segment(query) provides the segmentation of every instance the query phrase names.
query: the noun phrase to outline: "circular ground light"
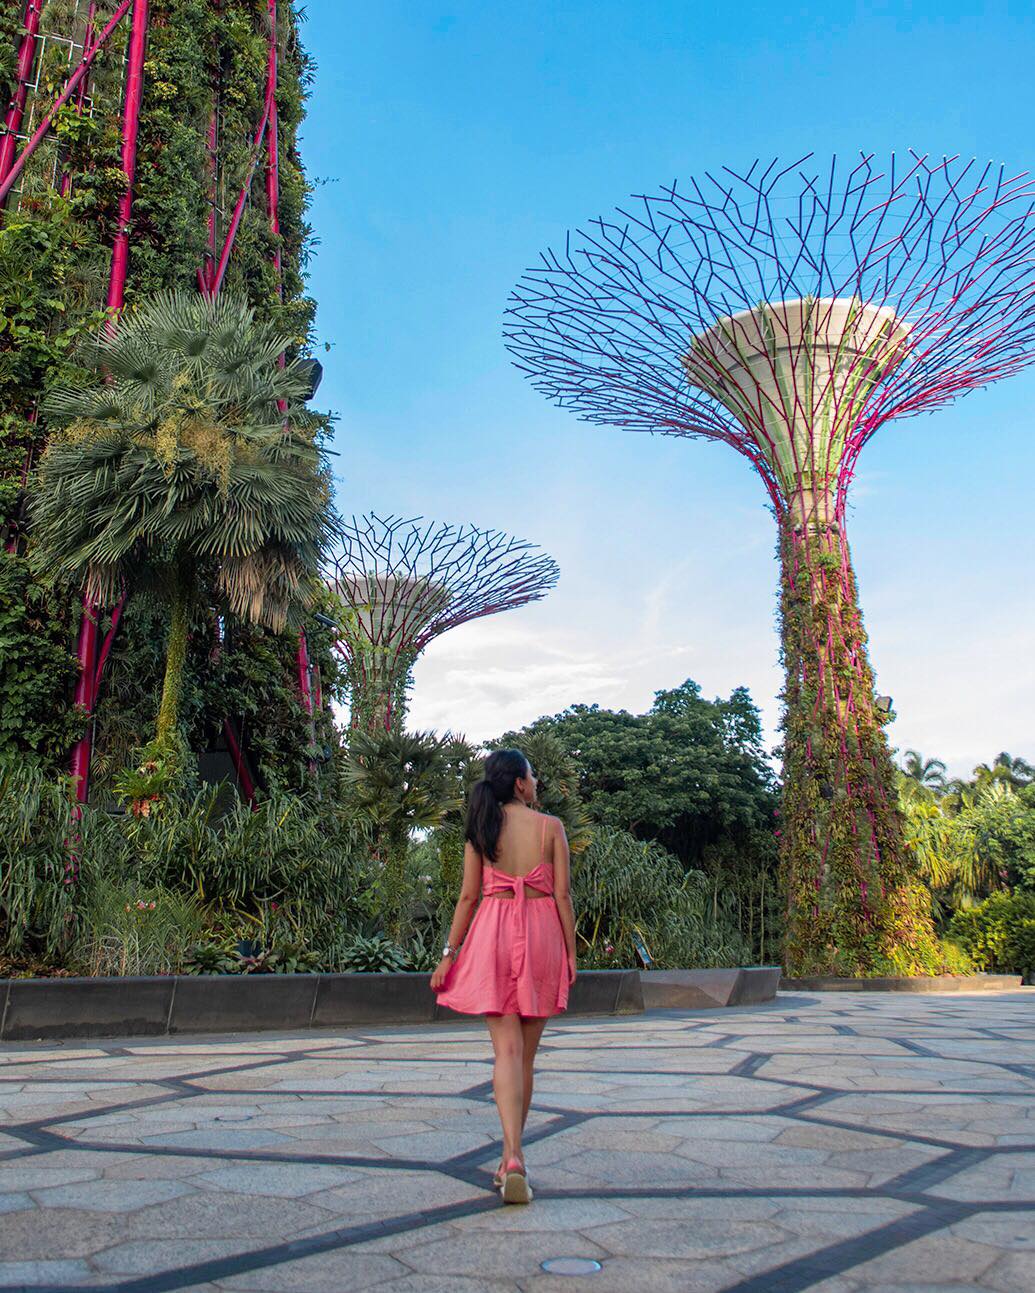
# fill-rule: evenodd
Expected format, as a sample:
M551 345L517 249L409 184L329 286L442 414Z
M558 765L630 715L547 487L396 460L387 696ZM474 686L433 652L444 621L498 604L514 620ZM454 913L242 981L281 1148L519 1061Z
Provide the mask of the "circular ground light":
M574 1257L560 1257L546 1260L541 1263L541 1268L548 1273L566 1276L573 1276L593 1274L601 1270L602 1266L600 1262L593 1259Z

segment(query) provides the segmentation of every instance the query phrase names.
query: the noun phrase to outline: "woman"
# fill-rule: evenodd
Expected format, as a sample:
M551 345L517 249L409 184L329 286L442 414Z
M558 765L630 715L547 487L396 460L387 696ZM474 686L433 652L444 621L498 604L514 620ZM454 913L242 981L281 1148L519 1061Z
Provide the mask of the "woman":
M537 781L525 756L517 749L494 752L486 761L484 778L473 788L468 812L463 881L443 956L430 981L441 1005L466 1014L485 1014L495 1053L493 1088L503 1132L503 1154L494 1181L507 1203L529 1203L531 1198L522 1149L522 1135L532 1095L534 1058L547 1019L566 1008L569 989L575 978L575 931L569 883L569 850L562 822L534 810Z

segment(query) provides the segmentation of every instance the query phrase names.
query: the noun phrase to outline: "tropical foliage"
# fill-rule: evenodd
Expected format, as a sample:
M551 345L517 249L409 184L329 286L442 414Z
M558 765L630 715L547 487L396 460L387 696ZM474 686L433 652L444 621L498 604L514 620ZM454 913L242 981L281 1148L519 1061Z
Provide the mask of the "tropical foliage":
M677 859L654 841L643 842L626 832L603 826L596 830L587 849L576 857L572 870L572 895L577 918L577 947L582 964L592 967L650 965L659 968L744 964L752 953L738 928L736 906L730 893L718 894L701 871L685 871Z
M563 818L577 855L599 827L626 832L642 842L655 842L686 871L695 871L712 890L714 906L730 904L757 961L778 959L781 917L777 859L777 789L764 750L758 711L745 688L736 688L727 699L705 700L697 683L687 679L679 688L657 692L651 709L643 715L580 704L491 742L492 749L514 744L528 753L540 778L540 795L544 808Z
M55 773L66 770L69 749L83 732L83 718L72 705L80 599L74 590L31 565L27 487L56 426L39 399L55 387L91 387L88 352L104 320L111 246L124 179L119 159L124 25L90 71L88 114L70 103L55 117L55 130L26 168L0 229L0 534L6 552L0 559L0 754L33 754ZM196 292L196 275L207 254L210 183L208 129L216 68L221 82L216 208L228 213L252 168L251 141L262 111L267 63L268 8L263 0L152 0L139 138L125 323L167 289ZM225 616L218 652L214 648L220 574L211 561L196 570L199 610L190 623L179 720L183 742L196 751L219 747L225 718L237 724L261 785L305 787L315 752L337 744L329 717L317 715L315 734L299 701L295 667L296 635L252 628L244 617ZM294 6L281 5L277 102L280 186L279 235L272 233L262 191L263 167L257 168L227 269L223 290L254 307L259 326L273 328L290 364L309 343L314 308L302 281L311 237L305 217L308 189L295 141L313 68L299 40ZM97 713L93 785L102 798L131 757L153 734L169 655L165 643L182 639L182 619L173 632L167 586L134 579L111 650ZM39 92L53 95L67 74L69 5L56 0L44 6L39 50ZM341 693L339 670L326 634L307 616L307 638L328 701ZM24 6L3 2L4 54L13 49ZM102 608L101 634L110 627L109 606ZM13 75L13 61L0 67L0 78Z
M1035 974L1035 891L1029 890L1012 893L995 893L976 906L956 913L948 925L948 935L962 947L978 968L991 972L1021 973L1029 977Z
M53 430L30 489L31 554L40 571L82 586L92 602L110 605L131 581L162 587L169 612L162 694L156 722L155 748L168 751L177 735L190 618L204 590L218 594L228 614L280 631L290 612L308 599L306 583L316 575L329 498L315 438L321 422L306 410L307 380L300 362L278 363L291 337L260 321L243 299L226 294L214 299L168 291L101 336L90 349L96 384L53 387L43 407Z

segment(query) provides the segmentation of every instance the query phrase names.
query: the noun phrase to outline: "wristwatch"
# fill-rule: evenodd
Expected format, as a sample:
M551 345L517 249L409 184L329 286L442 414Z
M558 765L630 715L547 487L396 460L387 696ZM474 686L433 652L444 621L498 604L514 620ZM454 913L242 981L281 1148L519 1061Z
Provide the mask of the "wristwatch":
M442 958L444 959L448 957L454 957L456 953L456 949L446 942L442 949Z

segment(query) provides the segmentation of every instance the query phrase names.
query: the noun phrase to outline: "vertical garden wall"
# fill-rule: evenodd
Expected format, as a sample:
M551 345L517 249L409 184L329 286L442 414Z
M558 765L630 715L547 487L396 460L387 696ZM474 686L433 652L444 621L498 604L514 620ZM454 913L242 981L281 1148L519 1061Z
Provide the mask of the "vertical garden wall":
M117 26L10 191L0 230L0 639L0 754L25 754L51 770L66 770L70 748L86 729L88 718L73 702L80 594L30 569L31 534L24 489L50 433L40 402L48 388L75 379L83 342L101 328L126 176L122 158L123 94L131 11ZM198 291L210 285L239 212L221 290L245 294L260 316L287 328L297 352L310 344L314 307L305 290L307 184L296 142L311 71L294 5L266 0L155 0L148 6L143 81L124 300L129 309L167 287ZM297 789L308 783L334 737L329 711L319 706L313 723L300 684L297 632L278 634L216 615L217 596L192 615L181 723L191 750L235 762L245 790L251 780ZM91 784L96 797L148 739L159 699L168 612L160 591L141 582L127 591L93 716L94 753ZM15 155L117 6L80 0L44 0L25 77L25 18L35 19L22 0L0 0L0 95L7 104L25 98L20 120L12 122ZM326 704L339 693L338 669L326 630L311 619L305 624L311 687ZM264 137L257 138L266 108L271 66L271 13L276 19L276 87ZM102 608L98 632L103 643L113 620L111 606Z

